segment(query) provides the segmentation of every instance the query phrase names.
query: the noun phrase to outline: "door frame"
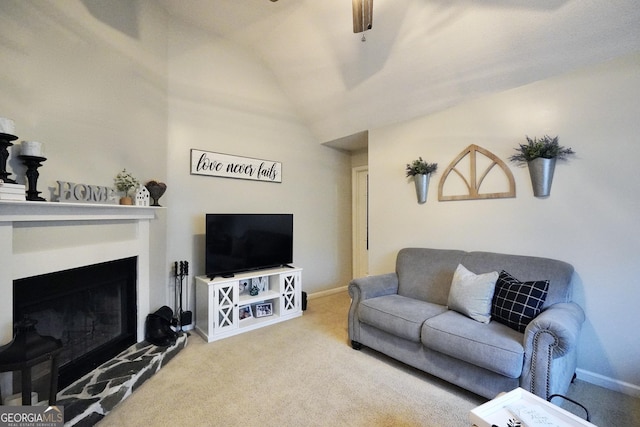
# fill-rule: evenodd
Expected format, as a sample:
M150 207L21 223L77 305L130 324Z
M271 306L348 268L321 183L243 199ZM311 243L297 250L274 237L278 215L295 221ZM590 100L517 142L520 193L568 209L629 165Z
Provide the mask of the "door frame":
M363 275L362 271L364 270L364 275L368 274L368 214L368 190L369 186L368 179L368 166L359 166L352 168L352 276L355 278ZM358 184L363 173L366 177L365 194L364 193L365 206L361 206L362 194L363 189ZM361 239L359 232L362 226L362 221L365 222L364 227L366 231L365 240ZM364 266L360 256L363 252L366 257ZM364 249L362 246L364 241Z

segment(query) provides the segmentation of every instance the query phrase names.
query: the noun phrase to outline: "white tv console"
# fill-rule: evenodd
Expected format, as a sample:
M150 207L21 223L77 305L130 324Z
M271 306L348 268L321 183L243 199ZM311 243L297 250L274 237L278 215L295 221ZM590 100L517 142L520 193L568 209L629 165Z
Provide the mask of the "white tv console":
M196 293L195 330L208 342L214 341L301 316L302 310L301 268L278 268L239 273L230 278L218 277L211 279L206 276L196 276ZM259 289L258 295L251 295L251 287L255 284Z

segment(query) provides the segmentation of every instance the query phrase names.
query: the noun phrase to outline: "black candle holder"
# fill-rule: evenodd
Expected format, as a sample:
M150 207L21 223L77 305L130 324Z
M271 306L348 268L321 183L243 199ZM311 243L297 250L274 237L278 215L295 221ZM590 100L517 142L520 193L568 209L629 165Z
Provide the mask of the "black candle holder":
M16 184L15 180L8 178L11 174L7 172L6 167L9 155L8 148L14 145L11 141L15 141L18 137L14 135L4 133L0 133L0 178L3 182L8 183Z
M26 200L31 201L47 201L38 195L42 192L37 191L37 181L39 177L39 173L37 169L43 165L41 163L47 160L46 158L37 156L20 155L18 156L27 167L26 175L28 182L28 189L26 192Z

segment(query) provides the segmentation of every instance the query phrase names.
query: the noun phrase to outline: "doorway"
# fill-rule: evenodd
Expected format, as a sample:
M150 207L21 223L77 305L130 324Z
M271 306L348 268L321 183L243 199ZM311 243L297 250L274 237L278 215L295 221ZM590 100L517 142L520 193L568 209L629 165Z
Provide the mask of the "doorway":
M368 240L369 236L368 229L368 166L353 167L352 174L352 198L353 234L352 238L353 278L368 276Z

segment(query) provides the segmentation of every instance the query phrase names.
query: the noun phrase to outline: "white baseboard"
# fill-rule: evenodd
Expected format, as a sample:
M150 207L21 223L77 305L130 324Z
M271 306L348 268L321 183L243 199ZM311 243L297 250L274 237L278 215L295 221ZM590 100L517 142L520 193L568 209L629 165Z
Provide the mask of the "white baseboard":
M640 397L640 386L621 381L608 377L578 368L576 371L577 378L586 382L628 395L636 397Z
M347 291L347 286L342 286L344 287L340 287L327 290L323 291L315 292L313 293L308 295L308 299L311 299L323 297Z

